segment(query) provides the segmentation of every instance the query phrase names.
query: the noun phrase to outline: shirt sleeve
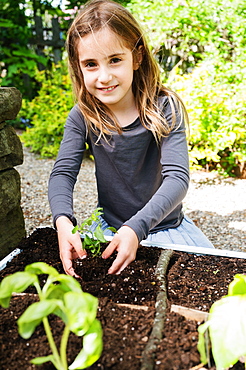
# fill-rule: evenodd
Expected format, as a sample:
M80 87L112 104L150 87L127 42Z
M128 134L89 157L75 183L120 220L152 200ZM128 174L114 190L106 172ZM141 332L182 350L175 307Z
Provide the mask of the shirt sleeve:
M156 192L146 204L146 205L127 221L123 224L132 228L136 233L140 241L147 238L150 230L152 229L168 216L178 205L180 205L187 192L189 184L189 163L188 152L184 122L182 121L179 127L174 129L168 136L163 138L160 149L161 153L162 183ZM168 122L171 122L172 114L170 104L166 111L165 115ZM178 117L177 122L180 123L180 114Z
M82 115L76 105L71 111L66 122L63 138L60 147L58 155L49 179L48 192L48 197L53 217L54 225L58 217L63 215L69 218L75 226L77 224L73 214L73 191L81 165L85 148L86 136L86 127Z

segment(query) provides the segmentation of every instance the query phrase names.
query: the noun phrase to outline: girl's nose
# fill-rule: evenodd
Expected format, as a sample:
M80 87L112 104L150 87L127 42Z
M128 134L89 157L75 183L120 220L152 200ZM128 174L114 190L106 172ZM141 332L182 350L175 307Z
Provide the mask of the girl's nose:
M112 78L111 74L108 68L104 67L101 67L99 71L98 80L100 83L104 83L104 84L109 82Z

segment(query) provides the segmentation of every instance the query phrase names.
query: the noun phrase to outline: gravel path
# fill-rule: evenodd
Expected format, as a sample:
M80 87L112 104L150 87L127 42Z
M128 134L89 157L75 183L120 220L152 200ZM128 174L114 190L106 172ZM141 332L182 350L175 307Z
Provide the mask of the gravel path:
M222 249L246 251L246 180L230 178L226 179L212 173L198 172L191 173L191 182L189 190L184 202L184 207L185 211L202 230L212 242L216 248ZM24 147L24 163L16 168L21 177L22 199L22 207L25 219L26 229L28 235L39 226L52 226L52 219L47 197L47 187L48 179L55 160L47 159L41 159ZM74 193L74 204L75 214L79 223L95 209L97 196L93 162L86 158L83 162Z

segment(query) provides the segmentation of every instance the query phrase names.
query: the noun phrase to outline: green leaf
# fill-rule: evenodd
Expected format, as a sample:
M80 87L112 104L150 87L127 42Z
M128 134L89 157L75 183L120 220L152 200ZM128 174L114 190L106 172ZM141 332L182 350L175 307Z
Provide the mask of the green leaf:
M85 234L84 238L83 243L84 246L88 246L93 245L93 241L91 237L86 234Z
M7 28L14 28L17 26L15 25L14 25L12 21L4 19L1 18L0 21L0 27Z
M40 365L46 362L50 362L49 361L53 363L54 363L54 356L52 355L47 355L49 356L38 357L31 360L30 361L31 363L36 365Z
M80 294L83 292L81 288L81 285L71 276L63 274L60 274L57 278L56 276L55 282L57 282L60 284L50 284L45 295L45 299L56 299L63 300L64 294L71 291L76 292ZM67 323L67 319L64 317L63 313L55 313L60 317Z
M59 274L54 281L59 282L59 288L66 292L72 291L73 292L82 293L81 285L79 283L74 277L67 275L63 274Z
M12 293L20 293L26 290L29 286L35 284L33 283L38 282L37 276L32 274L29 272L17 272L4 278L1 283L0 288L0 303L2 307L7 308L9 305L10 300L12 295Z
M68 318L67 324L70 330L76 334L76 335L81 336L85 334L96 317L97 311L98 299L88 293L81 293L69 292L64 295L64 299L65 311Z
M79 229L78 225L76 225L72 230L72 234L75 234Z
M8 74L11 76L17 72L18 70L18 66L19 65L15 64L8 67Z
M41 274L45 274L55 277L59 275L58 271L54 268L43 262L37 262L26 266L25 271L38 275Z
M117 232L117 229L114 227L108 227L107 229L115 233Z
M89 329L83 338L83 347L82 349L68 369L71 370L80 369L84 369L90 366L99 359L102 352L103 347L102 334L103 336L101 325L98 319L94 320Z
M45 299L56 299L63 300L63 297L64 295L68 290L62 286L63 285L57 284L58 285L51 284L47 290L46 294L45 295Z
M43 300L43 301L32 303L34 304L30 305L17 321L19 330L19 333L22 337L26 339L30 338L33 333L34 332L36 327L41 323L43 318L54 312L60 305L60 304L59 300Z
M16 56L28 58L33 59L39 59L39 56L36 54L31 51L33 50L31 50L26 47L21 46L17 45L14 45L18 48L17 49L12 51L12 54ZM43 57L43 60L46 61L46 58Z
M209 316L209 332L211 340L213 356L216 364L216 369L219 370L229 367L237 362L241 356L246 356L246 319L245 321L246 313L246 295L238 295L236 296L227 296L216 302L212 305Z
M106 239L105 239L103 230L102 230L100 225L98 225L95 230L94 234L95 238L101 242L101 243L105 243L106 241Z
M230 296L235 295L246 294L246 275L241 274L237 274L234 276L234 280L229 284L228 291L228 295Z

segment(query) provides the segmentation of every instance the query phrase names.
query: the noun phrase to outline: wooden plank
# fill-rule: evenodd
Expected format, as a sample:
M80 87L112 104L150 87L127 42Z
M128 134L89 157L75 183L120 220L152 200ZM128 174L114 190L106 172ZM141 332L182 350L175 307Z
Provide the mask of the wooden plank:
M197 321L198 322L202 322L208 319L208 313L203 311L197 310L182 306L173 304L172 306L171 304L171 312L174 312L179 314L183 316L188 319Z
M121 307L125 307L127 308L141 310L148 311L149 307L147 306L136 305L130 304L122 304L118 303L117 306Z

